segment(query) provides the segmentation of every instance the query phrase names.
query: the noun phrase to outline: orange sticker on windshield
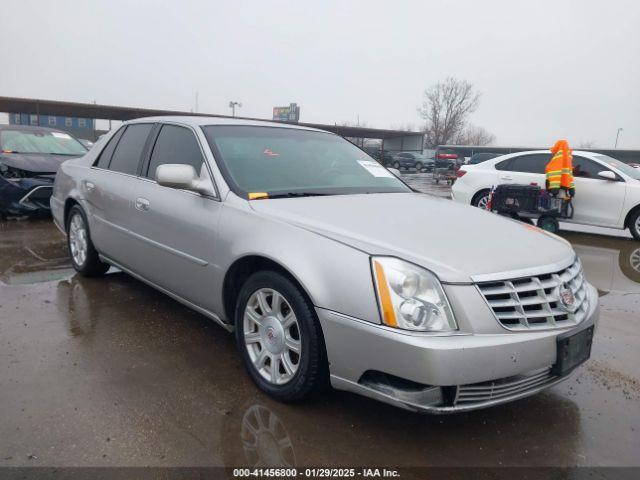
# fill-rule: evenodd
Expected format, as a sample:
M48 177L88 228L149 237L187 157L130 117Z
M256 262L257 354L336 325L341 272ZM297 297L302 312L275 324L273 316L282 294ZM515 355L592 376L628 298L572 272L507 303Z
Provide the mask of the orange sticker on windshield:
M270 148L266 148L263 152L264 155L271 157L276 157L280 155L279 153L273 152Z

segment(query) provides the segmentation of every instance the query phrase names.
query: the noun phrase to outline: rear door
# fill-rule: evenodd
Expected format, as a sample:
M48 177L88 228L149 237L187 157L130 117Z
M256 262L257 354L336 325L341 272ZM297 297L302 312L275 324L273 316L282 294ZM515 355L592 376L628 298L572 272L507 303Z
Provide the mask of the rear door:
M218 220L222 205L218 198L204 195L199 193L160 186L155 180L156 169L162 164L173 163L192 165L201 176L209 173L201 145L194 131L188 127L164 123L160 129L148 159L145 163L142 173L135 186L135 205L132 210L133 228L137 240L136 249L135 270L150 281L191 302L208 310L213 310L212 298L215 285L215 269L214 254L216 249Z
M99 252L118 262L123 266L130 268L133 264L131 228L133 219L133 195L138 171L154 124L130 124L116 133L105 147L82 187L92 209L90 223L92 238Z
M598 177L598 173L604 171L612 171L607 167L589 158L573 155L574 179L576 194L573 201L575 211L573 221L581 223L610 227L617 226L621 216L626 193L626 184L622 178L617 175L618 181L612 181Z

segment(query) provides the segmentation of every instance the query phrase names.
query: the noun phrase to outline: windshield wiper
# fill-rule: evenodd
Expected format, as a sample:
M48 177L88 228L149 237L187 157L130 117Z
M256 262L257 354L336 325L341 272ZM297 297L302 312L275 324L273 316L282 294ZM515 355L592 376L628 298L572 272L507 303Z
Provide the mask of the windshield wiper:
M269 194L267 198L271 199L278 198L285 198L302 197L323 196L334 195L334 194L322 192L303 191L301 192L289 192L273 194Z

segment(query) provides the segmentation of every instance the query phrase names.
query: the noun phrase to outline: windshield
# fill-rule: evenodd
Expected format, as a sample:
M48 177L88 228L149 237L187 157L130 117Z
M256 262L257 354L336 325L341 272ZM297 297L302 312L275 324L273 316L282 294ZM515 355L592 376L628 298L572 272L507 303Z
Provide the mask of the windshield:
M629 165L614 158L604 155L598 154L600 155L595 155L595 158L617 169L628 176L637 180L640 180L640 169L637 169Z
M3 153L32 153L45 154L72 155L76 156L85 154L87 150L80 142L67 133L61 132L42 130L4 130L0 132L0 148Z
M411 192L410 188L363 151L339 136L322 132L274 127L246 126L208 126L203 128L208 141L219 160L224 173L236 193L250 197L249 193L266 193L270 196L289 193L328 194Z

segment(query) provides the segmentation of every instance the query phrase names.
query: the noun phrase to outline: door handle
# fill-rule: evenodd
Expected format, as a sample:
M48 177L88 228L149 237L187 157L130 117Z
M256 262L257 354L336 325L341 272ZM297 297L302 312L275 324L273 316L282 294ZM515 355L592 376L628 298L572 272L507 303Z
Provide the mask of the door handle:
M504 175L499 178L502 180L512 180L513 178L513 177L506 175Z
M146 198L138 197L135 202L135 208L140 211L148 211L150 206L150 202Z
M85 187L87 191L87 192L91 192L95 189L95 185L93 182L87 181L85 183Z

